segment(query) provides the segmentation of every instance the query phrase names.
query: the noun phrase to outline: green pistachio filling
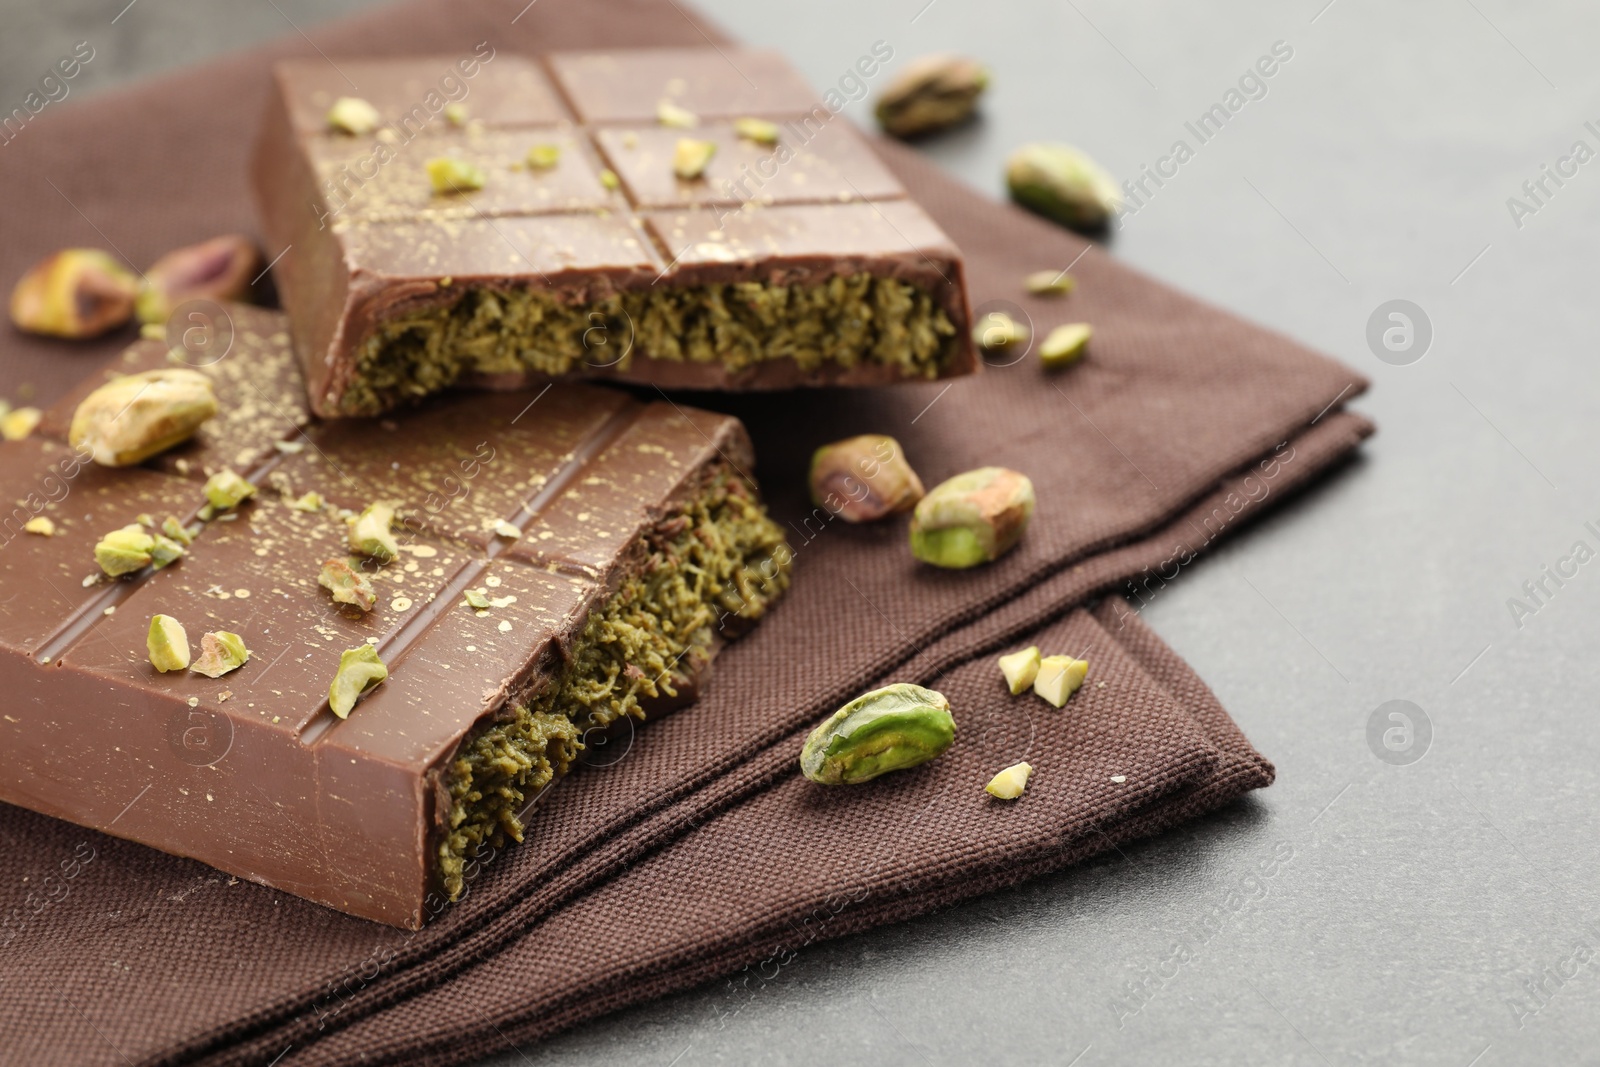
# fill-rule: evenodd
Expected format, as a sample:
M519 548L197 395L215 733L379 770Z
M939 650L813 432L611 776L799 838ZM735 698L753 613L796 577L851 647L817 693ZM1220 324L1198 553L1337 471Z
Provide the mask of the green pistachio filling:
M835 277L820 285L775 286L752 282L629 291L589 304L565 304L545 290L472 288L453 306L424 309L383 323L361 346L356 373L340 404L348 414L374 414L449 387L464 375L539 372L557 375L587 366L623 368L640 356L677 362L716 363L737 371L765 361L787 359L810 371L831 363L845 368L873 363L896 368L907 378L936 378L951 349L955 328L933 295L906 282L862 273Z
M643 721L647 701L677 697L712 656L718 632L757 620L788 586L790 554L781 531L738 475L724 468L711 477L703 493L658 524L647 537L648 562L591 615L573 648L571 660L554 684L464 741L448 769L446 781L452 804L439 854L442 885L453 900L464 890L466 865L486 844L494 848L522 839L523 826L518 817L528 798L568 770L582 749L582 732L630 717Z

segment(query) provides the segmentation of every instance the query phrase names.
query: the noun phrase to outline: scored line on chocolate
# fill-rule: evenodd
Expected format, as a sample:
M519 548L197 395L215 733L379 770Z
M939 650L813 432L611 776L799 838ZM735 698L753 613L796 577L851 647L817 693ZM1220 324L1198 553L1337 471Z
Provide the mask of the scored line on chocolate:
M474 583L480 580L493 563L511 548L511 542L495 537L483 548L483 555L466 563L404 624L380 638L376 646L386 665L394 672L423 637ZM560 468L506 521L522 531L599 455L637 422L646 405L632 399L613 413L567 456ZM310 746L324 739L341 721L324 702L299 733L300 743ZM515 563L594 580L594 570L534 553L526 560L511 558Z

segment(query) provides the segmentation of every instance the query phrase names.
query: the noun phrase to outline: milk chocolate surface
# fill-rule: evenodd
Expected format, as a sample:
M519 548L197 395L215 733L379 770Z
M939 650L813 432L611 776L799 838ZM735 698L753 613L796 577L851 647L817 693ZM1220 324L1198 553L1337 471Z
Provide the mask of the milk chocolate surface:
M742 479L753 463L747 436L736 419L566 382L524 394L456 392L389 419L319 422L294 401L303 392L281 314L230 306L233 346L220 361L192 364L212 379L222 413L187 444L140 467L113 470L89 463L61 439L78 399L105 378L98 375L49 414L39 437L0 446L0 683L8 694L0 724L0 799L153 846L363 917L415 929L441 904L437 860L448 806L445 777L462 742L554 683L587 619L649 561L646 537L718 474ZM334 602L317 581L324 560L347 558L346 515L381 499L397 507L399 557L370 571L378 603L367 613ZM142 515L200 526L183 559L164 568L112 580L94 563L94 543ZM219 678L153 669L146 654L146 630L157 612L183 622L195 653L205 631L237 632L252 653L246 665ZM327 706L341 651L374 644L391 674L341 721ZM252 500L201 525L202 479L227 467L259 486ZM109 373L148 369L174 360L163 342L136 345ZM685 660L673 680L689 693L714 648ZM22 523L41 514L55 523L52 536L23 532ZM496 606L480 611L463 602L469 588L486 591Z
M774 51L703 48L556 54L539 59L503 54L472 61L471 76L448 58L339 62L355 88L321 61L282 63L255 159L254 182L275 275L307 377L311 409L322 416L381 413L452 384L518 385L547 376L612 377L667 386L716 389L885 384L967 374L976 369L960 253L861 139ZM384 124L358 137L329 128L325 110L346 94L370 101ZM447 159L480 167L482 188L436 194L426 165ZM716 149L701 175L684 180L673 167L682 140L709 141ZM775 144L739 134L738 119L761 118L777 128ZM663 124L657 113L664 101L694 117L691 129ZM533 148L556 151L553 166L529 162Z

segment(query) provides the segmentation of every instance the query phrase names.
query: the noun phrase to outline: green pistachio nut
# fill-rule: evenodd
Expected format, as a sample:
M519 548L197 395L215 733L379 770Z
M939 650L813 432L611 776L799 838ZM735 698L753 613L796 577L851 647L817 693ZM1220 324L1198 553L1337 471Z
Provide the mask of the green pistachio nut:
M1123 194L1112 178L1086 155L1071 146L1052 143L1033 143L1022 146L1008 159L1006 173L1009 190L1015 202L1068 227L1087 229L1100 227L1123 206Z
M201 655L189 666L192 672L212 678L217 678L243 665L251 656L239 634L223 631L205 633L201 640Z
M69 442L81 452L86 450L100 465L118 467L137 464L190 438L203 423L217 415L218 407L210 379L195 370L180 368L164 368L115 378L90 393L76 408L69 430Z
M233 508L254 495L257 487L230 469L223 469L209 477L203 488L203 492L210 506L217 511L224 511Z
M954 741L955 725L947 699L940 693L910 683L897 683L865 694L843 706L813 731L803 747L800 762L802 771L809 780L828 785L861 783L891 771L913 767L929 761L944 753Z
M925 490L922 482L905 458L903 450L895 438L869 433L822 446L815 451L810 468L809 483L813 503L852 523L870 522L911 508L924 496Z
M997 798L1010 800L1020 797L1025 790L1033 769L1028 762L1020 762L997 773L985 787L987 793Z
M156 670L163 673L185 669L190 663L190 652L185 628L175 619L162 613L152 616L147 637L149 661Z
M154 538L137 524L131 524L104 537L95 546L94 557L103 572L110 576L115 577L139 571L152 562L155 545Z
M340 97L332 106L327 114L326 119L330 128L352 136L361 136L373 131L381 120L381 115L373 105L364 99L353 97Z
M736 135L757 144L768 145L777 145L781 129L773 122L755 117L742 117L734 120L733 128Z
M884 131L896 137L913 138L953 126L970 117L989 81L988 71L982 64L964 57L943 54L923 57L908 63L886 88L876 104L875 116Z
M1033 685L1041 663L1041 654L1038 646L1032 646L1026 649L998 657L998 663L1011 695L1019 695Z
M919 502L913 514L910 530L912 553L918 559L940 567L962 569L994 560L1014 547L1024 533L1035 508L1035 495L1031 481L1024 475L1005 468L987 467L957 475L936 487Z
M1027 326L1018 322L1005 312L996 311L987 313L975 322L972 332L974 343L986 353L999 354L1010 352L1027 343L1032 334Z
M151 534L152 547L150 553L152 566L158 570L167 566L181 558L185 553L184 544L160 533Z
M682 180L696 180L703 177L706 169L718 149L714 141L683 138L678 141L675 147L673 167L675 175Z
M370 505L351 523L348 533L348 542L352 552L384 562L395 557L399 552L398 544L391 530L395 517L395 508L388 503L377 502Z
M1064 296L1073 292L1077 285L1073 276L1064 271L1043 270L1028 274L1024 281L1026 290L1031 294L1043 296Z
M530 148L526 156L526 162L529 167L538 170L546 170L556 166L560 158L560 145L548 143L541 143Z
M487 182L487 174L480 166L467 160L451 157L437 157L426 162L425 166L434 194L442 195L481 190Z
M1063 655L1043 657L1033 682L1034 692L1058 708L1063 707L1072 694L1080 688L1086 676L1089 665L1087 661Z
M347 718L360 696L381 683L388 677L388 671L372 645L364 644L341 653L339 668L329 688L330 709L341 719Z
M699 120L697 115L690 111L667 100L661 100L657 107L657 119L661 126L673 128L692 128L698 125Z
M348 561L340 559L324 561L319 576L319 584L330 591L332 598L335 602L353 605L363 612L371 611L375 606L377 597L373 584L368 576L360 571Z
M1040 361L1048 368L1055 369L1071 365L1083 357L1092 334L1092 327L1086 323L1073 323L1056 327L1046 337L1039 347Z

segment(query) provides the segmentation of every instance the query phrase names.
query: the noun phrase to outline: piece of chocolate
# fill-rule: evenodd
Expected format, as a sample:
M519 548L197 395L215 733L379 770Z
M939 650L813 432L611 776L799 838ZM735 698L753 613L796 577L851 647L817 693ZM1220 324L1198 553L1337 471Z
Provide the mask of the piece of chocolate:
M697 389L766 389L808 385L875 385L955 376L976 371L960 253L854 130L772 51L705 48L554 54L544 64L508 54L483 58L472 76L443 59L365 60L344 84L324 63L283 63L256 152L254 183L277 281L305 369L312 410L324 417L378 414L456 384L514 387L545 376L602 377ZM360 96L376 110L382 124L360 136L331 127L325 112L343 95ZM674 164L684 141L709 143L712 153L696 178L679 177ZM445 74L463 111L446 114Z
M560 383L526 394L456 392L385 420L310 421L282 399L301 388L279 314L232 307L233 351L199 370L212 376L222 414L181 451L123 470L95 466L58 439L81 390L49 415L44 435L0 447L0 583L0 681L8 695L0 722L0 799L183 855L356 915L415 929L462 889L491 851L515 836L537 792L582 756L584 734L684 703L719 646L751 625L787 586L788 549L753 493L749 439L736 419L588 385ZM93 550L100 537L133 523L160 530L168 516L198 532L177 562L115 580L100 573ZM237 633L250 653L246 663L217 677L152 667L145 638L157 613L183 624L196 654L207 632ZM341 719L329 706L343 653L370 645L389 673ZM378 502L395 508L393 559L352 556L349 519ZM258 486L251 499L206 521L200 478L230 468ZM144 369L171 359L162 342L141 342L118 369ZM53 520L50 537L23 529L36 516ZM229 420L244 405L258 414Z

